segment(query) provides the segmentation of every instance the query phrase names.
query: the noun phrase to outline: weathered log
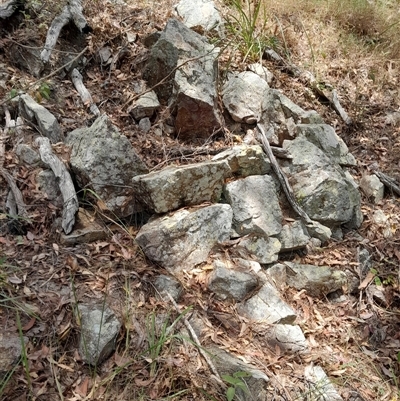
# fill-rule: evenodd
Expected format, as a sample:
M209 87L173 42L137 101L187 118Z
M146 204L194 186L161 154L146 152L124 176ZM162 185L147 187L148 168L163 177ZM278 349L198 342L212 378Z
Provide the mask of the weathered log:
M83 78L79 71L78 71L75 67L71 73L71 79L83 102L84 106L89 106L90 110L94 115L98 116L100 115L100 111L96 105L93 101L91 95L83 83L82 78L83 80Z
M5 19L11 16L22 2L20 1L22 0L7 0L0 3L0 18Z
M35 142L39 147L39 151L42 161L51 168L56 177L63 199L63 208L62 227L67 235L72 231L75 221L75 215L79 208L79 205L74 186L69 172L64 164L52 151L49 139L44 137L38 137Z
M49 60L52 52L56 44L57 40L62 28L71 20L73 20L78 29L83 33L87 33L91 31L91 29L87 22L82 13L82 9L81 0L69 0L68 4L64 7L59 15L55 17L48 31L44 48L42 51L40 56L42 61L46 64Z

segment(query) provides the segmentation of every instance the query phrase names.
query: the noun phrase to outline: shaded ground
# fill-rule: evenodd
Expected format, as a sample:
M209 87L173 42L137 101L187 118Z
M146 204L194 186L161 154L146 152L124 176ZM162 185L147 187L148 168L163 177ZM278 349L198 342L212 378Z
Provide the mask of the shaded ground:
M69 248L60 244L54 223L61 212L36 190L35 172L19 164L13 149L20 139L11 133L7 136L4 168L12 174L22 192L33 222L22 227L0 213L0 325L10 331L23 333L29 340L23 359L0 386L3 400L161 399L176 395L177 399L224 399L224 393L213 383L208 367L195 348L186 342L168 337L156 359L152 359L149 350L149 338L158 330L152 326L149 316L169 312L174 320L177 314L172 306L160 301L151 283L161 269L147 262L133 240L140 221L112 222L105 220L111 233L108 240ZM309 361L282 355L279 349L268 349L258 329L236 315L234 306L229 307L215 300L205 291L208 263L182 278L186 292L180 309L190 306L209 328L201 341L215 343L255 364L271 377L270 399L306 399L309 384L301 378L304 365L311 361L322 366L336 385L344 399L387 400L399 400L400 306L399 292L400 230L399 198L388 193L380 205L374 205L363 198L364 223L358 233L346 233L343 241L332 240L326 248L304 255L291 255L296 261L353 270L357 273L359 248L366 248L372 254L374 273L358 292L340 303L315 300L303 293L287 290L285 299L298 312L300 324L313 349ZM143 2L128 7L87 0L84 5L86 15L95 32L86 38L69 26L59 38L58 50L79 52L88 45L84 81L99 107L128 138L150 168L161 168L168 164L195 162L208 157L206 153L240 142L240 137L229 124L226 130L199 147L182 143L172 136L158 134L159 125L169 117L165 108L154 118L152 131L144 136L128 112L134 93L133 82L138 78L146 56L141 40L156 29L162 29L173 5ZM400 121L393 112L399 110L398 67L389 65L391 76L375 81L365 71L370 60L346 55L337 50L336 58L327 58L316 73L337 89L343 106L353 119L353 126L347 127L329 106L316 97L300 80L289 76L271 63L264 62L276 75L273 85L302 107L318 111L346 142L360 164L352 172L357 179L370 170L372 163L378 163L380 171L400 180ZM14 116L15 104L4 101L13 89L25 89L57 117L65 132L91 123L93 119L67 77L58 75L44 80L51 90L49 100L43 96L43 86L32 76L17 66L10 50L12 45L41 46L44 42L48 24L60 9L59 5L30 3L25 13L0 27L0 60L12 77L0 91L0 100ZM74 307L79 300L108 301L123 323L116 354L95 371L83 364L77 352L79 329ZM303 24L309 31L309 38L296 32L298 25L290 14L279 14L294 63L306 67L310 51L309 40L318 40L318 23L312 36L312 19L304 19ZM125 55L113 70L101 65L97 51L105 46L110 47L114 54L124 49ZM244 69L243 58L229 47L221 59L222 76L227 60L231 68ZM367 296L368 285L383 283L382 298ZM378 208L389 218L385 227L374 222L373 214ZM0 200L3 209L8 188L0 177ZM137 41L129 44L126 39L127 32L138 33ZM93 209L92 201L81 194L82 205ZM63 53L59 52L54 60L54 68L61 66ZM24 143L34 133L24 126ZM68 155L61 145L56 148L67 161ZM95 210L99 217L104 219L100 210Z

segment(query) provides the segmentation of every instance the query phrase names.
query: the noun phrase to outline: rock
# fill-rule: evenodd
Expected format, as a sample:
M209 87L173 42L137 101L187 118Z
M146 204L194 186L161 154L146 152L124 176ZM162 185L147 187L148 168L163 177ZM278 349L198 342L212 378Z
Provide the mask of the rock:
M241 269L245 269L253 272L257 274L262 270L261 265L257 262L252 260L248 260L240 258L233 258L232 261L235 265L236 266Z
M234 223L233 227L238 234L243 235L251 233L266 237L275 235L280 233L282 228L282 212L279 203L278 196L275 184L272 178L267 175L262 176L249 176L245 178L231 182L225 185L223 191L226 201L231 205L234 215Z
M209 138L214 132L222 127L223 118L218 106L217 86L218 56L220 51L207 42L205 38L188 28L180 22L174 19L170 19L157 42L152 46L148 62L145 67L143 74L150 87L158 84L155 90L160 99L164 101L169 100L169 104L175 118L175 127L181 140ZM171 73L171 77L163 85L158 85L162 79L166 78ZM176 69L180 64L180 68Z
M269 264L274 262L278 259L278 255L281 249L281 245L278 239L273 237L265 237L254 235L250 235L245 237L244 237L236 248L239 252L241 251L248 254L255 260L259 263L264 264Z
M33 125L34 127L38 127L40 133L44 136L48 138L54 144L63 141L63 137L61 129L56 118L44 107L35 102L29 95L25 94L21 94L19 97L19 111L23 118Z
M308 343L301 329L298 325L284 324L275 324L270 326L265 333L265 337L268 344L273 350L277 346L285 353L291 353L307 354L310 352L309 348Z
M3 329L0 333L0 380L2 380L2 376L11 370L18 361L21 356L22 351L22 347L21 338L19 334L14 332L7 331ZM28 343L28 338L23 335L22 339L25 345Z
M171 302L167 294L168 292L172 296L175 301L178 302L180 297L183 292L183 288L179 281L172 277L165 275L160 275L155 278L154 285L155 287L162 297L168 302Z
M78 210L77 217L73 231L67 235L61 232L60 242L65 245L70 246L81 243L88 243L93 242L98 240L102 240L107 238L107 233L104 228L96 219L95 215L87 210L81 208Z
M247 71L231 75L225 84L222 91L222 97L223 103L233 119L238 122L244 122L248 124L253 124L260 120L263 111L266 93L269 91L269 86L265 80L261 78L256 74L250 71Z
M148 173L147 168L132 147L129 141L110 121L107 116L103 115L97 118L91 127L76 129L68 134L66 143L72 147L70 162L72 169L81 188L90 188L100 200L104 202L109 211L119 217L125 217L137 211L133 202L134 194L131 185L133 176Z
M248 377L244 377L243 380L245 383L248 391L244 391L238 386L235 392L235 400L244 401L252 401L256 400L261 401L266 401L268 400L266 388L269 378L264 372L245 362L228 352L215 346L207 347L206 351L211 354L212 361L220 375L234 377L239 372L244 372L248 373Z
M347 277L345 273L339 270L333 270L327 266L319 266L300 264L289 262L284 262L287 267L287 284L299 290L305 289L310 296L321 298L335 291L347 286Z
M270 283L265 283L258 292L249 299L237 305L238 312L254 322L267 324L292 324L295 320L297 316L294 310L280 298L279 292Z
M151 122L149 118L147 117L143 117L139 122L138 126L141 132L142 131L143 133L147 133L150 131L151 127Z
M63 207L63 200L59 186L56 181L56 178L52 170L43 170L38 173L36 177L36 181L39 189L47 198L49 200L53 202L55 206L59 207Z
M81 334L80 339L79 352L83 360L90 365L97 366L110 356L114 350L116 345L116 339L120 329L121 325L114 313L108 306L103 304L93 305L78 304L78 308L80 315Z
M352 181L348 178L339 165L333 164L326 154L313 144L304 138L299 137L290 141L286 139L283 143L283 148L289 151L293 158L282 163L282 168L287 176L299 204L312 220L316 220L326 226L336 226L345 223L350 223L355 219L354 224L361 224L359 216L362 222L361 205L361 198L358 190ZM314 235L309 232L312 237Z
M137 121L138 121L145 117L152 117L154 113L160 106L156 93L153 91L149 91L138 98L134 105L129 111Z
M265 175L271 171L270 161L259 145L239 145L222 152L213 157L213 161L227 160L232 174L239 177L246 177L252 175Z
M178 167L170 166L160 171L134 177L132 183L136 198L146 209L154 213L164 213L175 210L183 206L187 206L200 204L204 202L217 202L220 198L225 177L229 175L229 167L227 162L223 160L218 162L205 162Z
M308 389L308 393L310 397L314 400L319 401L344 401L342 397L340 396L322 368L311 364L306 367L304 372L304 376L311 388Z
M287 278L286 269L287 269L286 265L279 263L277 263L265 270L265 274L269 282L273 283L274 285L277 289L282 291L286 285Z
M18 144L16 147L15 152L21 162L31 166L37 166L42 165L42 162L39 153L37 152L28 145L24 144Z
M247 68L250 72L251 71L259 76L266 81L268 85L271 85L273 78L274 78L272 73L265 67L260 63L255 63L248 65Z
M371 199L374 204L378 203L383 199L384 195L384 185L375 174L370 175L366 175L362 177L360 184L361 189L365 193L367 197Z
M222 27L222 19L212 0L181 0L175 7L176 13L182 18L185 25L190 28L200 28L205 31L218 30Z
M225 204L217 204L210 206L188 210L180 210L170 215L153 219L148 223L143 226L137 234L136 241L148 258L158 263L170 271L178 271L184 269L189 269L206 260L211 249L217 242L228 240L232 222L232 210L230 206Z
M296 126L297 130L297 135L305 138L319 148L335 163L346 166L356 166L356 161L353 155L349 151L343 140L338 136L333 128L326 124L299 124Z
M310 239L307 229L304 224L300 221L296 221L292 223L283 226L281 231L277 237L281 244L281 252L285 252L305 248L308 243Z
M29 72L32 75L37 78L40 78L44 69L44 65L40 58L41 48L43 44L39 41L34 40L30 40L27 37L28 41L26 43L27 47L22 48L16 43L11 43L7 53L11 60L13 64L22 70Z
M326 242L331 238L332 234L331 230L327 227L323 225L316 221L312 221L308 223L307 222L306 227L309 235L314 239L318 240L321 244Z
M216 294L217 298L224 300L229 299L237 301L241 301L257 287L258 282L257 278L253 275L245 272L237 271L227 268L224 263L215 260L214 265L214 269L208 280L208 289Z

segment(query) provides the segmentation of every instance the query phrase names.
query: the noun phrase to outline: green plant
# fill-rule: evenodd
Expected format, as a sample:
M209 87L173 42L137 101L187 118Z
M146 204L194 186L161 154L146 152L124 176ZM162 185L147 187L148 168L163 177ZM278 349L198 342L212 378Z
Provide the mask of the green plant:
M264 9L264 14L261 18L262 1L258 0L252 2L249 0L231 0L229 3L236 12L236 15L230 14L226 19L226 23L228 30L232 33L239 44L239 49L244 55L244 60L248 57L253 58L259 58L265 47L268 39L264 33L266 25L265 9ZM258 26L260 19L262 19L261 26Z
M226 397L228 401L232 401L234 398L236 394L238 389L248 393L249 391L246 383L243 379L252 376L247 372L242 371L238 371L238 372L233 373L233 375L223 375L221 376L224 381L230 385L226 391Z

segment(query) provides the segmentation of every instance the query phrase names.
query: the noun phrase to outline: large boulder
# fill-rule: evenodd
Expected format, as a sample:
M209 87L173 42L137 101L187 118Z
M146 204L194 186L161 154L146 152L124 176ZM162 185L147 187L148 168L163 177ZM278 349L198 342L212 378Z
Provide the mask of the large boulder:
M338 164L333 164L330 158L318 147L303 137L298 137L293 140L285 140L282 147L293 155L291 160L282 163L283 170L288 177L296 198L300 205L311 218L329 227L334 227L346 223L351 227L359 227L362 221L361 206L361 197L355 182L342 169Z
M218 107L217 85L218 50L208 43L204 37L191 30L182 23L174 19L170 19L156 43L152 46L148 62L145 67L143 75L151 87L157 85L155 90L160 99L165 101L169 100L169 104L175 117L175 127L181 139L190 139L207 138L222 126L222 115ZM165 83L158 85L163 79L167 79Z
M230 206L225 204L217 204L206 207L189 210L183 209L178 211L173 214L153 219L148 223L143 226L137 234L136 241L142 249L148 258L158 263L163 267L172 272L184 269L189 269L200 263L205 261L214 245L221 241L229 239L232 221L232 210Z
M134 176L147 173L148 169L132 147L130 141L109 121L108 116L104 115L97 118L91 127L76 129L68 134L66 143L72 147L70 162L72 169L81 188L87 188L93 191L100 200L104 202L108 210L120 217L125 217L137 211L133 202L134 196L131 182Z
M135 193L136 199L148 210L154 213L164 213L175 210L183 206L187 206L200 204L204 202L217 202L221 195L225 177L229 174L230 170L227 162L223 160L218 162L207 162L194 164L178 167L170 166L160 171L134 177L132 183Z

